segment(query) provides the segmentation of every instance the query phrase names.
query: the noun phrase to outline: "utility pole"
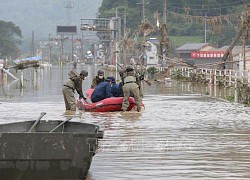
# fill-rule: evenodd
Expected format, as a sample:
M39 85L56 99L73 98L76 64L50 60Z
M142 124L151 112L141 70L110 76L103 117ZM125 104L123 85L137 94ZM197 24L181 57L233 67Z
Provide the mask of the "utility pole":
M167 8L166 10L167 4L167 0L164 0L163 5L163 24L166 24L166 14Z
M115 61L116 73L116 77L115 77L117 80L118 76L118 64L117 66L118 60L118 54L119 56L118 46L120 42L120 22L118 18L119 18L118 15L118 11L116 7L116 22L118 26L117 29L118 27L118 31L115 32L116 33L118 32L118 38L116 35L115 44Z
M126 19L127 21L126 16L127 16L126 13L127 15L126 6L124 9L124 22L123 26L124 30L123 28L124 32L123 34L124 38L123 38L125 41L127 36L126 31ZM128 47L124 46L123 49L123 64L127 63L127 51L126 53L127 49L126 48Z
M145 50L146 42L146 38L144 32L143 34L143 42L141 43L142 45L142 52L143 56L142 59L142 63L140 63L144 66L145 65L146 55ZM138 4L142 5L142 23L145 23L146 19L145 12L145 3L146 5L145 0L142 0L141 3L135 3Z
M143 11L142 9L143 13L143 23L145 20L145 0L142 0L142 5Z
M143 33L143 60L142 64L144 67L145 63L145 62L146 57L147 59L145 50L146 44L146 40L145 33ZM142 0L142 9L143 15L142 13L143 18L143 22L142 20L143 24L146 20L145 17L145 0Z
M74 49L74 45L73 40L74 42L73 35L72 33L72 53L71 51L72 55L71 57L73 62L74 58L74 54L73 56Z
M169 52L170 48L168 35L167 22L166 14L167 4L167 0L164 0L163 3L163 22L160 26L159 31L159 37L160 49L159 56L158 56L160 61L163 67L164 66L166 65L166 59L168 55L169 57Z
M32 49L31 52L31 56L33 56L34 58L35 54L35 49L34 45L35 47L34 42L34 31L32 31L32 36L31 49Z
M143 1L141 3L137 3L135 4L142 5L142 17L143 23L146 19L145 12L145 4L146 6L145 0L141 0Z
M50 68L51 55L51 34L49 34L49 46L48 44L49 49L47 50L49 50L48 55L48 60L49 66Z
M64 35L61 35L61 62L63 62L64 56Z
M84 57L83 44L83 37L84 39L83 30L81 36L81 42L80 40L81 44L81 59L83 62Z
M204 43L207 43L207 25L206 21L207 17L207 13L205 13L205 28L204 26L205 32Z
M125 6L124 11L124 39L126 36L126 22L127 24L126 20L127 21L126 15L127 17L127 11Z

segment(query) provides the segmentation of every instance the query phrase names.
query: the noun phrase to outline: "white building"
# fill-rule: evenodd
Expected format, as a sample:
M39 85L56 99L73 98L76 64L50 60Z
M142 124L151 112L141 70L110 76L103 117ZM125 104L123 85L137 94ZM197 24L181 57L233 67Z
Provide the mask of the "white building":
M244 66L245 66L245 70L246 70L250 71L250 47L245 46L245 51L242 46L234 46L230 55L231 56L231 60L229 57L229 62L230 60L234 61L230 63L233 63L233 70L239 71L243 71L244 70ZM225 51L228 47L229 46L225 46L220 49L225 49ZM244 50L245 52L245 57L244 59L243 53L244 55ZM245 59L245 61L243 60Z
M144 62L148 65L158 65L159 63L158 50L159 46L159 42L158 40L154 38L155 39L148 39L146 42L145 52L146 54L146 62Z

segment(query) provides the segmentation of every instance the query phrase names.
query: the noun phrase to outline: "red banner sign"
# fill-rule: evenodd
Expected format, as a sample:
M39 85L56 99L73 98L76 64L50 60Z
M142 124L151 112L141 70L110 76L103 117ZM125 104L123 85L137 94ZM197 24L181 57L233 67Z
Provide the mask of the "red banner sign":
M223 51L193 51L195 52L191 52L191 58L197 58L202 59L207 58L205 59L210 58L222 58L225 52Z

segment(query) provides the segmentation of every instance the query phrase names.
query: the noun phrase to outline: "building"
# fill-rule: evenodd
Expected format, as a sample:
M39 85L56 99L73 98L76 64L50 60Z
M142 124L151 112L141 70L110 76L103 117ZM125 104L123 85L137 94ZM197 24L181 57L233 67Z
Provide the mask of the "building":
M187 43L189 44L185 44L175 49L175 55L179 61L181 61L185 62L190 65L192 65L199 68L218 69L221 61L221 59L223 56L225 51L223 50L218 49L211 45L207 43Z
M243 71L244 69L250 71L250 46L246 46L244 51L243 46L234 46L230 55L228 59L227 58L228 64L232 64L232 69L236 71ZM224 46L221 48L220 49L225 51L229 46ZM244 57L243 55L245 50L245 58ZM245 59L245 61L243 60Z
M158 40L159 39L153 38L146 40L145 52L146 56L145 59L146 57L146 62L145 62L148 66L153 65L158 65L159 63L158 51L160 44Z

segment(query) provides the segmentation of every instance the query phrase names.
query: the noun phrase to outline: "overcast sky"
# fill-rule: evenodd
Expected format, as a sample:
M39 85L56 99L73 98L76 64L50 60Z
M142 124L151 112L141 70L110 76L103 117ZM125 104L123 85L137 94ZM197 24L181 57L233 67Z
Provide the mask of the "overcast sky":
M79 28L82 18L95 18L97 14L98 9L101 5L102 0L0 0L0 20L7 21L11 21L21 28L24 38L32 37L31 36L33 30L37 38L47 38L49 33L56 34L56 25L75 25ZM65 3L70 5L72 1L73 7L71 8L66 8Z

